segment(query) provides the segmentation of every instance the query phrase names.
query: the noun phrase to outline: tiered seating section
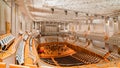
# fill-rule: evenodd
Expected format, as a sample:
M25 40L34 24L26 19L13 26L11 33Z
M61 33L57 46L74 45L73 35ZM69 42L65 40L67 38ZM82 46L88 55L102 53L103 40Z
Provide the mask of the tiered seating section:
M55 58L55 62L56 60L60 66L76 66L83 65L85 63L83 62L82 62L75 58L71 56L65 56L67 57Z
M27 66L18 66L21 65L23 65L25 62L25 54L26 50L25 52L26 44L29 43L28 45L30 46L31 53L32 51L33 53L32 48L32 38L28 41L30 42L27 42L28 38L28 35L26 34L21 35L21 36L16 39L15 38L12 34L6 34L1 36L0 37L0 61L5 61L3 60L9 59L9 55L10 57L15 55L16 53L16 58L17 62L16 63L20 64L18 65L14 65L10 65L10 68L25 68L28 66L29 66L28 68L34 68L34 65L31 64L31 65L26 64ZM6 67L6 65L6 64L2 64L2 65L0 63L0 68L2 67L1 66L3 67L1 68L7 67L9 66L8 65L9 61L8 60L7 65ZM14 63L14 60L12 60L9 62L13 61ZM36 68L38 67L36 66L35 66Z
M72 56L78 59L82 62L84 62L84 64L92 64L97 63L102 59L100 57L93 55L83 52L78 52L80 53L73 54Z
M66 67L67 65L67 67L70 66L77 66L85 64L84 63L75 58L71 56L65 56L67 57L55 58L54 59L58 64L58 65ZM55 62L50 58L42 58L40 59L47 63L53 65L57 66L56 65Z
M107 43L111 44L116 45L119 47L120 47L119 43L120 45L120 35L118 34L119 35L114 35L108 39L110 40L107 41Z
M0 50L3 51L1 50L6 50L14 41L15 37L11 34L6 34L8 35L2 36L0 38Z
M23 39L20 43L17 50L16 55L16 59L19 65L23 65L24 63L24 58L25 46L25 42L28 38L28 35L26 33L24 36L23 34Z
M86 49L99 55L104 57L109 51L108 49L105 49L106 45L107 44L105 44L108 39L108 37L103 33L84 33L86 34L78 33L71 33L68 38L66 42L71 44L76 45L79 47L85 48ZM98 41L97 44L99 42L103 44L98 44L100 45L96 44L97 43L93 41ZM73 38L75 39L71 39L71 36L75 37Z
M104 34L102 33L103 34L93 33L88 33L90 34L84 33L86 34L78 33L80 34L76 33L72 33L70 34L68 33L63 36L63 33L62 35L60 34L57 36L60 37L64 38L65 37L66 39L68 40L64 42L68 44L71 46L67 46L74 49L75 51L76 49L76 51L81 49L78 48L82 48L88 51L88 53L84 52L86 53L82 52L78 52L80 51L76 52L78 53L71 56L75 58L76 58L80 61L85 64L90 64L97 63L101 61L102 61L102 59L107 61L105 56L106 56L106 55L108 52L108 50L106 50L102 47L105 47L105 41L106 41L108 37ZM98 44L100 43L96 42L97 41L99 41L103 43L99 45ZM98 47L94 47L94 45L98 46L102 46L100 48ZM95 54L89 55L92 53L97 53ZM82 41L84 45L81 44ZM51 41L47 41L47 43L49 42ZM74 47L70 47L73 45ZM65 35L67 36L66 38ZM96 41L94 42L95 39ZM48 52L50 52L49 50ZM74 48L75 47L75 49Z
M22 64L24 64L24 54L25 42L23 41L21 41L19 45L18 49L16 53L16 60L19 62L17 63L21 65Z
M33 45L34 47L33 42L33 37L29 37L27 41L26 39L25 52L25 61L24 65L30 64L32 64L30 65L35 64L36 60L36 55L34 54Z

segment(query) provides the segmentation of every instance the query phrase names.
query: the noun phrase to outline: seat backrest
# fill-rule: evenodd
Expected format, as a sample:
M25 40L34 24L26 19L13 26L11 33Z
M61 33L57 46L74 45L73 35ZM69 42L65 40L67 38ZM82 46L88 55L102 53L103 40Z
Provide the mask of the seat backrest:
M1 48L0 49L3 50L5 50L8 46L9 48L9 45L13 42L15 38L12 34L7 34L9 35L4 35L6 36L1 37L0 42L0 46Z
M19 64L23 64L24 62L24 48L25 42L23 41L21 41L19 45L18 49L16 53L16 59L17 59Z

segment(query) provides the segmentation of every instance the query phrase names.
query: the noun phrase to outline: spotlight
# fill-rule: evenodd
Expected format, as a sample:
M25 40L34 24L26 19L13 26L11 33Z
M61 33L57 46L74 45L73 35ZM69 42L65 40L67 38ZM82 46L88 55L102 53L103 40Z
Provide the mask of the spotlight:
M78 12L75 12L76 16L77 18L78 16Z
M114 22L116 23L118 20L118 16L117 16L113 18Z
M97 17L96 13L94 16Z
M104 17L105 16L101 16L102 20Z
M86 16L88 16L88 13L86 13Z
M65 15L67 15L67 10L63 11L65 12Z
M52 14L54 13L54 8L51 8Z

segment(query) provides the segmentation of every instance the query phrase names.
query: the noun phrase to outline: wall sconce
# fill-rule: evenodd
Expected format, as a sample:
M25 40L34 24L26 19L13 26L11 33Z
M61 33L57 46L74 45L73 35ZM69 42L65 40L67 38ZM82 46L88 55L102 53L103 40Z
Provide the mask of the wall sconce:
M54 13L54 8L51 8L52 14Z
M97 17L96 13L94 16Z
M118 20L118 16L117 16L113 18L114 23L116 23Z
M63 11L65 12L65 15L67 15L67 10Z
M62 25L58 25L59 29L61 26Z
M78 16L78 12L75 12L76 16L77 18Z
M110 18L108 15L106 18L105 16L106 24L110 23L109 22L109 18Z
M104 19L104 16L101 16L102 19Z
M88 13L86 13L86 16L88 16Z

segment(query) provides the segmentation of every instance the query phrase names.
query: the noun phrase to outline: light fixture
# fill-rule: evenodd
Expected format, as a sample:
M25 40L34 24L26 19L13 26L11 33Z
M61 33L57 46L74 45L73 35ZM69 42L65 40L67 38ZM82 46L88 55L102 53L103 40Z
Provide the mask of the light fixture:
M108 16L104 19L106 19L106 23L109 23L109 18L111 17Z
M54 8L51 8L52 14L54 13Z
M67 10L63 11L65 12L65 15L67 15Z
M101 16L102 19L104 19L104 16Z
M94 16L97 17L96 13Z
M115 24L118 20L118 16L114 17L113 16L113 20Z
M58 27L60 28L61 27L60 23Z
M106 25L109 25L110 21L108 20L107 19Z
M35 21L33 21L34 24L33 29L35 29Z
M88 13L86 13L86 16L88 16Z
M76 16L77 18L78 16L78 12L75 12Z
M114 16L113 20L115 24L116 21L116 18Z

